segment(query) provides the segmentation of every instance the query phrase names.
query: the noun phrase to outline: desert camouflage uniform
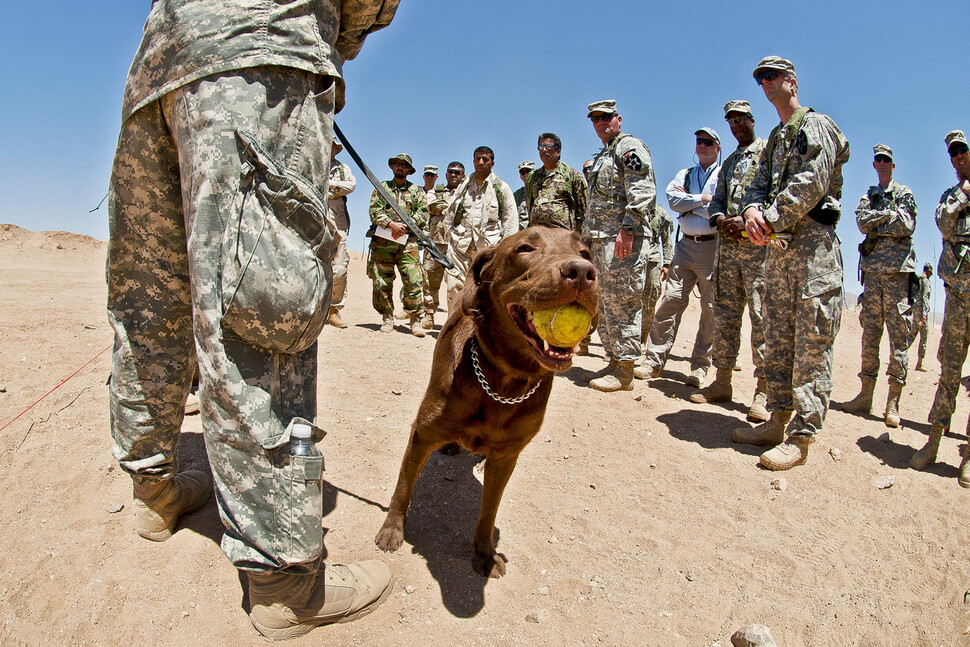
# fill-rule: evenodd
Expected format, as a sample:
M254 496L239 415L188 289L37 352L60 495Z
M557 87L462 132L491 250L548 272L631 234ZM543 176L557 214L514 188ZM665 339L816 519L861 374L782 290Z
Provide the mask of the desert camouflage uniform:
M647 265L644 289L641 322L641 345L645 346L648 340L656 305L662 292L661 268L670 264L673 253L673 220L667 211L661 206L657 204L652 225L653 234L647 258Z
M769 411L795 411L787 430L789 435L812 435L821 430L830 400L834 341L840 327L842 307L842 257L834 225L821 224L808 215L817 205L837 220L843 179L842 167L849 157L849 143L829 116L809 111L797 132L790 126L796 117L772 131L767 146L775 139L773 156L762 155L756 175L743 200L744 208L752 205L763 206L765 218L777 233L786 232L794 236L785 249L773 244L768 247L765 270L766 289L763 318L766 344L765 365ZM785 159L790 145L790 158Z
M585 215L587 186L582 174L560 161L557 167L553 172L547 172L544 166L534 170L527 176L524 196L528 217L528 226L542 226L569 229L578 233L582 231L583 220Z
M393 287L395 267L399 270L403 282L401 297L404 311L413 317L421 313L422 307L422 290L424 275L420 258L420 250L416 237L409 233L406 242L402 244L375 235L371 237L370 248L369 275L373 281L372 306L382 316L393 315ZM407 181L400 187L392 180L385 180L383 184L391 196L395 198L406 214L412 218L418 227L425 228L428 222L428 203L425 191L417 185ZM387 201L375 190L372 195L369 207L369 213L373 228L377 226L387 227L391 222L402 222Z
M867 237L863 247L869 252L861 258L860 267L863 273L864 291L860 321L863 327L862 350L862 369L858 376L864 380L877 380L879 365L879 347L884 327L889 331L890 353L887 371L891 381L905 385L908 367L908 348L912 344L914 308L909 298L909 276L916 268L916 259L912 237L916 225L917 209L915 199L909 188L893 181L885 191L877 185L871 187L861 199L856 211L857 226Z
M649 150L643 141L621 132L595 155L593 167L589 175L589 193L582 235L590 244L600 283L599 333L608 358L622 362L637 360L641 353L641 335L643 299L647 262L653 236L650 222L656 207L656 184ZM615 239L622 228L634 235L632 254L621 260L614 256Z
M245 341L240 335L278 340L296 323L282 307L267 310L265 317L239 316L236 285L225 282L239 260L238 242L253 240L254 218L270 238L314 241L302 244L301 259L285 256L267 259L287 262L270 273L281 290L312 286L303 270L290 267L291 259L315 267L322 320L326 318L336 229L325 208L334 110L344 104L340 62L355 57L366 34L391 22L397 2L278 1L278 11L269 17L256 0L155 0L144 28L144 37L129 72L109 195L110 237L107 262L108 316L115 333L110 392L112 452L123 470L142 483L170 477L177 472L176 451L185 402L197 364L200 372L201 416L220 516L226 529L221 546L235 567L260 571L315 572L322 552L322 459L290 460L285 450L293 420L315 418L317 350L313 335L291 353ZM262 242L254 248L258 261L267 260ZM344 23L356 25L356 32L337 31ZM271 302L277 292L256 294ZM260 266L247 268L259 278ZM315 441L324 433L315 427Z
M333 284L331 302L331 307L338 310L343 308L345 304L349 258L347 242L350 226L350 220L347 208L347 196L356 189L356 179L353 175L349 166L335 159L331 161L328 186L329 192L328 206L335 221L337 228L341 234L333 262Z
M944 282L946 295L942 334L938 352L938 359L941 365L941 372L937 390L929 416L929 423L948 428L954 409L964 363L970 343L970 202L958 185L947 190L941 198L936 211L936 223L943 236L943 246L938 265L939 275ZM967 258L957 271L959 250L967 250Z
M528 212L525 201L525 188L524 186L514 190L513 195L515 201L520 230L527 228L529 224Z
M426 194L429 205L428 233L432 240L442 252L447 251L449 228L446 219L446 212L454 197L455 190L448 190L445 185L437 185ZM423 298L423 311L428 314L434 314L439 306L439 297L440 287L444 277L444 267L433 258L426 250L423 254L422 264L424 273L424 281L422 286Z
M764 271L767 248L753 244L747 237L738 242L726 236L718 228L714 275L714 315L715 325L712 353L712 363L716 368L727 369L735 367L740 349L742 318L746 303L751 327L750 341L755 378L764 376L764 356L765 342L763 326L763 305L765 292ZM745 182L746 177L754 177L749 171L756 168L766 143L764 139L757 137L745 148L738 147L724 161L709 209L712 226L716 221L717 216L722 215L732 218L740 213L741 203L750 182Z
M914 314L914 325L919 332L918 355L918 362L922 361L926 353L929 322L929 315L931 307L931 295L932 287L930 278L921 273L919 276L919 299L916 310Z

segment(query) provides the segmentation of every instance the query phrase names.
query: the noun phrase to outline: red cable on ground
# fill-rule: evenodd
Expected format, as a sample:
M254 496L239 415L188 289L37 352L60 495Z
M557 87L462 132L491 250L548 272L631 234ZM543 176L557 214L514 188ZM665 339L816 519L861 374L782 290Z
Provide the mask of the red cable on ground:
M0 432L15 421L24 414L31 409L65 383L77 374L96 359L107 350L112 347L111 343L87 362L51 389L32 404L25 409L14 418L0 428Z

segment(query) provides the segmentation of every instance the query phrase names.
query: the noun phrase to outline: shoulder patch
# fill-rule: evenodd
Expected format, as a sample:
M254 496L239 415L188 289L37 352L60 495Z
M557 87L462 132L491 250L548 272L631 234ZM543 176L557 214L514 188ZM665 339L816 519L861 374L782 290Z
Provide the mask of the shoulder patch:
M801 130L796 137L794 144L795 148L800 155L806 155L808 148L808 141L807 136L804 130Z
M630 150L623 154L623 159L624 165L634 172L640 172L643 168L643 162L637 154L635 150Z

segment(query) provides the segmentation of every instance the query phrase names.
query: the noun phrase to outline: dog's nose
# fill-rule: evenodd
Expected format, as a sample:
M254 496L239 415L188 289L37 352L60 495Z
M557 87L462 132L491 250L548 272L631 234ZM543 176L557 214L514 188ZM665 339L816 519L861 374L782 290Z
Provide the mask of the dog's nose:
M586 289L595 284L596 280L596 270L591 262L581 259L574 259L563 264L560 269L561 275L566 283L574 287L578 290Z

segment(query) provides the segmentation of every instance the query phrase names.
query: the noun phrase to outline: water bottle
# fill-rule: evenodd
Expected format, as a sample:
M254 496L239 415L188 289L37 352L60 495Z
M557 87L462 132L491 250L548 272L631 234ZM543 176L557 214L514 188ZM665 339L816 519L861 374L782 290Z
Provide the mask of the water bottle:
M312 440L312 430L310 426L304 423L296 423L292 425L289 447L291 456L295 456L318 457L323 455Z

